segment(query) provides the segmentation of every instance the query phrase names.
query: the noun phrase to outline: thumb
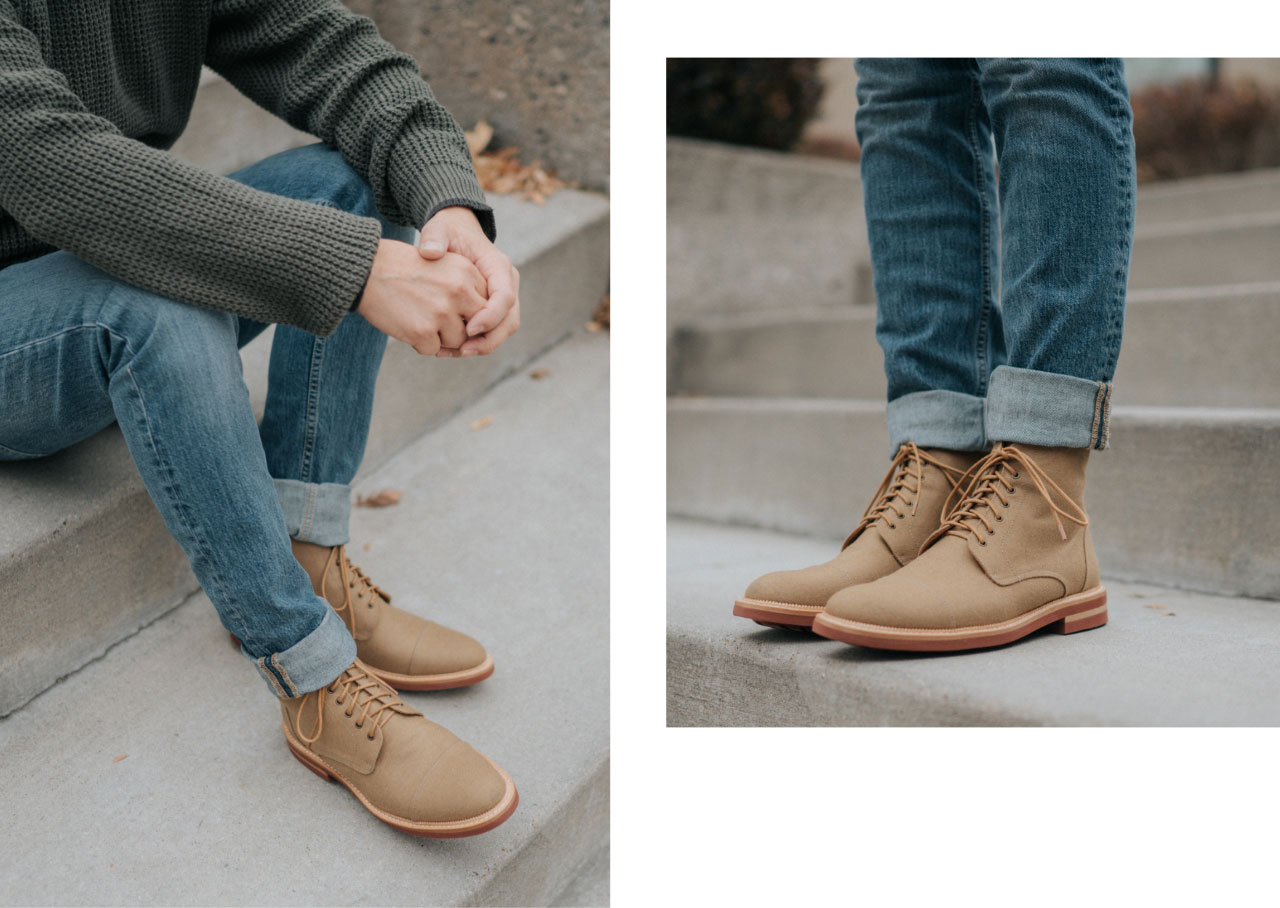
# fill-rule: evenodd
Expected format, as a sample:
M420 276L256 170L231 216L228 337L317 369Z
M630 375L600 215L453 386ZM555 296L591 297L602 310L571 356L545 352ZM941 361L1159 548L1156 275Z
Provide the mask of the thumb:
M449 239L446 228L441 224L434 224L428 223L421 231L418 243L418 250L423 257L428 260L434 260L442 258L448 250L449 244Z

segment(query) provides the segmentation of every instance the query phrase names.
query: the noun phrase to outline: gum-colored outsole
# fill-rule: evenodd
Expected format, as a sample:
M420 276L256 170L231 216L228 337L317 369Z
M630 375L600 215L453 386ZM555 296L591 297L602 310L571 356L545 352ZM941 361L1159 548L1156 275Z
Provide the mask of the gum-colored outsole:
M823 612L813 623L812 630L821 636L853 645L888 650L936 652L966 650L998 646L1017 640L1045 627L1062 635L1104 626L1108 619L1106 591L1101 585L1092 589L1048 603L1016 618L994 624L948 629L926 629L883 626L839 618Z
M490 677L494 671L494 661L491 655L486 654L485 661L472 668L450 673L414 676L388 672L366 664L370 671L390 687L399 691L410 691L415 692L454 689L476 684ZM240 648L241 644L236 635L230 634L231 641L236 648Z
M286 741L292 755L307 768L326 781L337 781L349 790L376 818L399 831L415 836L433 838L457 838L482 834L495 828L511 817L519 803L518 793L513 782L505 772L490 760L488 761L506 782L506 792L497 805L479 816L464 820L443 822L414 821L388 813L374 806L349 782L336 770L294 738L286 722L281 722Z
M780 602L742 598L736 601L733 610L733 615L750 619L763 626L784 630L803 631L811 630L814 620L822 612L822 608Z

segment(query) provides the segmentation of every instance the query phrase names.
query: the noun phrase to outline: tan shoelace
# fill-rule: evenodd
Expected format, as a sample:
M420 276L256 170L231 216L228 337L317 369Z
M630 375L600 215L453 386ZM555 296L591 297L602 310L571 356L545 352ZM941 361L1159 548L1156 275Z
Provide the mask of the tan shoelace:
M1035 462L1027 453L1016 447L1001 446L988 454L967 471L943 503L944 521L925 546L945 535L965 536L972 534L983 547L987 539L979 532L979 527L985 529L985 536L995 535L994 522L1003 521L1003 515L994 502L999 501L1000 508L1007 508L1016 489L1012 481L1021 477L1023 468L1051 510L1063 541L1067 539L1063 518L1083 527L1088 526L1087 515ZM1056 504L1050 490L1054 492L1078 517ZM949 510L952 499L959 492L960 500Z
M889 514L896 515L896 519L904 519L907 515L903 507L910 505L910 514L914 517L918 510L923 479L923 469L926 462L940 469L954 489L966 472L944 463L924 452L914 442L907 442L900 447L891 465L859 523L846 539L845 546L863 529L881 520L891 530L897 525ZM905 500L906 495L914 496L910 501ZM910 479L915 480L914 485L909 484Z
M337 563L340 577L344 590L344 604L334 609L343 618L353 636L356 632L356 612L351 594L354 590L359 600L361 589L367 596L367 608L374 608L372 597L376 594L389 603L391 598L356 566L352 564L346 556L344 546L336 546L331 550L323 569L320 595L328 601L327 586L332 567Z
M337 693L335 703L339 705L351 699L345 713L349 717L354 716L356 708L362 708L360 716L355 722L357 728L369 723L368 739L373 740L378 729L382 727L396 714L419 714L410 708L389 688L377 678L353 665L327 687L305 694L295 719L295 728L300 738L308 745L313 744L322 733L325 697L326 693ZM302 729L302 717L309 701L314 696L317 707L317 715L310 737Z

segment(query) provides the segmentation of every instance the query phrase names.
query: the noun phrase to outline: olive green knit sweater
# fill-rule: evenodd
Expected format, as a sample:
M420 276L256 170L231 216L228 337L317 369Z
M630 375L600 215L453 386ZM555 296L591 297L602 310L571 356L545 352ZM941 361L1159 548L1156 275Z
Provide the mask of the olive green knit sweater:
M381 39L371 21L350 12L336 0L0 0L0 268L57 249L68 250L119 279L168 297L269 322L287 323L321 335L331 334L358 295L371 267L381 229L376 220L254 190L168 154L189 118L203 62L223 75L251 100L337 148L374 189L379 210L392 222L419 227L446 203L473 207L491 237L494 226L460 129L423 82L416 63Z

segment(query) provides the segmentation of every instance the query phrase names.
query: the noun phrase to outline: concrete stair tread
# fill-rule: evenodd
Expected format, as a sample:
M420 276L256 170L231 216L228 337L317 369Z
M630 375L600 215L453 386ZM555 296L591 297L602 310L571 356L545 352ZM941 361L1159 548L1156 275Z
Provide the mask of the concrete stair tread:
M48 633L17 635L0 643L0 716L181 601L197 586L181 552L166 531L146 493L117 428L113 426L68 450L34 462L0 463L0 579L0 610L16 599L8 591L41 588ZM608 286L608 200L597 194L567 190L549 196L544 207L507 196L491 196L502 235L501 243L522 273L523 329L495 355L464 360L439 360L420 357L408 346L392 340L383 362L363 470L366 474L588 320ZM262 414L272 329L242 350L246 381L257 413Z
M668 535L668 725L1274 725L1280 722L1280 620L1276 602L1198 594L1107 578L1110 623L1104 628L1065 636L1044 632L999 649L945 655L881 653L795 633L764 629L731 614L733 600L755 576L770 570L816 563L830 558L839 541L672 519Z
M405 837L374 819L340 785L324 784L292 759L281 739L279 710L251 666L231 647L208 600L200 593L0 722L0 783L5 791L0 845L10 857L5 900L28 904L358 904L545 904L563 894L578 902L602 895L601 853L608 840L608 339L580 331L535 362L551 374L538 382L518 374L359 481L357 493L395 487L405 493L395 508L354 508L351 554L402 606L474 634L495 654L496 674L474 688L404 698L494 758L516 779L522 801L511 821L477 838L437 841ZM193 850L222 857L210 863L182 859ZM484 416L493 420L485 429L469 428Z

